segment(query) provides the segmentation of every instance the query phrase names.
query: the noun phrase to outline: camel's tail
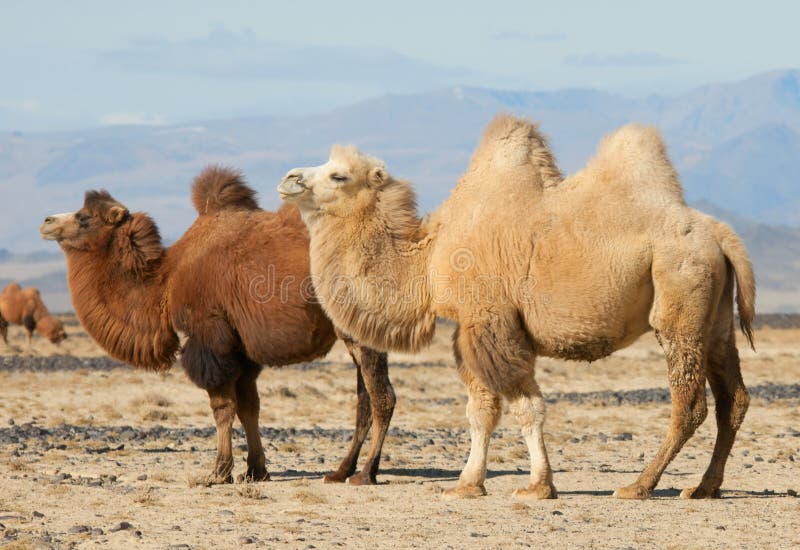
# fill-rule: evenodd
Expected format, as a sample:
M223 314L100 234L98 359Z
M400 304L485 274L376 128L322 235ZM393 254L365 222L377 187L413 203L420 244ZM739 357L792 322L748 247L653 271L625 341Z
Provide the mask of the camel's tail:
M242 210L259 210L255 191L245 183L242 173L234 169L221 166L208 166L196 177L192 186L192 201L199 214L214 214L225 209Z
M724 254L733 267L736 279L736 299L741 329L747 338L751 348L755 351L751 326L755 315L755 279L751 262L747 252L742 242L730 226L721 222L715 221L715 237Z

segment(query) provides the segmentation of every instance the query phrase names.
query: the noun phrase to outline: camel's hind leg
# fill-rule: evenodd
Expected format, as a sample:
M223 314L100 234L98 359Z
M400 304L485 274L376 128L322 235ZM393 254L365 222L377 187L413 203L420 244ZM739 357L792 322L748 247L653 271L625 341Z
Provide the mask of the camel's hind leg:
M708 356L707 373L710 386L715 399L715 413L718 430L714 449L710 463L698 487L686 489L680 494L684 498L718 498L724 475L725 465L738 431L749 405L749 396L742 379L738 352L735 345L732 304L732 278L720 308L722 311L713 332Z
M515 491L514 496L521 498L544 499L557 497L557 492L553 483L552 470L549 463L543 435L543 427L545 416L545 402L538 385L532 375L527 383L520 388L520 395L510 401L510 409L518 421L527 444L531 462L531 483L526 487Z
M655 300L651 314L651 323L655 330L656 336L664 351L667 363L672 406L669 430L656 455L634 484L618 489L613 495L619 498L643 499L649 497L667 466L706 418L707 412L705 380L706 341L713 303L717 303L721 292L714 296L713 275L700 264L686 260L677 273L672 265L665 266L654 263Z
M207 390L209 395L211 406L217 429L217 452L214 470L208 481L212 483L231 483L233 466L232 447L232 428L237 409L237 394L235 381L230 381L216 388Z
M244 429L246 436L248 453L247 458L247 470L245 474L241 474L237 477L237 481L268 481L270 477L266 467L265 455L259 430L259 423L260 401L256 381L261 369L259 365L248 361L243 373L236 382L236 407L237 415Z

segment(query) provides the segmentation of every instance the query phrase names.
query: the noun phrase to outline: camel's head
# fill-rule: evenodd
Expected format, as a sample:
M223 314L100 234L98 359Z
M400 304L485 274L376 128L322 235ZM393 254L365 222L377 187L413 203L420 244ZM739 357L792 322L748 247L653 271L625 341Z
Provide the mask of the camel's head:
M44 336L54 344L58 344L67 338L67 335L62 322L57 318L50 315L44 317L37 322L37 330Z
M40 227L40 235L47 240L56 240L64 249L94 250L107 246L111 239L115 228L129 216L129 212L127 208L115 200L106 190L101 191L87 191L83 207L75 212L48 216Z
M87 251L114 258L115 265L120 269L141 276L148 274L159 264L164 250L157 226L149 216L140 212L130 213L126 207L114 199L106 190L101 191L87 191L82 209L75 212L48 216L40 227L40 234L44 239L57 241L65 252L76 251Z
M296 204L308 220L308 214L326 213L340 217L351 215L364 210L377 201L380 193L393 183L399 183L391 179L382 161L364 154L353 146L333 146L327 163L316 167L296 168L288 172L279 185L278 190L284 201Z

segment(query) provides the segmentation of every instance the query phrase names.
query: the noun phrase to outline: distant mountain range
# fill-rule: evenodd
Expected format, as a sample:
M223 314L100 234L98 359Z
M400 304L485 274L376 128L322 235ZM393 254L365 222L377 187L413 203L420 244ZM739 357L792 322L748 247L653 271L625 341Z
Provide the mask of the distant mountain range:
M332 142L350 142L387 161L390 171L415 183L423 210L431 210L444 199L465 167L485 125L497 112L512 112L532 117L550 138L562 168L569 173L583 166L604 134L632 120L655 124L662 131L686 189L688 199L734 223L747 239L759 272L759 281L777 291L796 292L796 308L800 309L800 250L800 201L800 71L786 70L761 74L739 82L710 85L677 96L634 99L592 90L533 92L456 88L418 94L383 96L324 114L304 117L274 117L207 121L178 126L117 126L62 133L0 134L0 247L17 252L46 249L55 245L39 241L36 228L47 214L77 209L87 188L106 188L132 209L151 212L167 237L177 238L195 217L187 193L193 176L207 163L224 163L243 169L251 183L260 191L265 208L278 205L275 186L289 167L322 163Z

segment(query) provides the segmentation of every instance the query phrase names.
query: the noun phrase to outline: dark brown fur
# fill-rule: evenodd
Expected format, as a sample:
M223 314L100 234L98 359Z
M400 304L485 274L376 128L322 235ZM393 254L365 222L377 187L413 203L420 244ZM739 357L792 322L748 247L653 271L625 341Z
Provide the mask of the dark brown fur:
M191 196L200 216L174 245L164 249L155 223L144 213L131 213L106 192L87 192L84 207L54 230L68 260L68 278L75 310L87 331L114 357L141 368L168 369L179 350L178 330L188 338L181 352L181 362L190 380L208 391L218 430L218 451L214 481L229 481L233 463L230 450L230 430L234 415L238 415L248 435L248 478L268 479L258 429L258 395L255 382L262 365L277 366L313 360L326 354L338 338L331 323L315 300L309 278L308 233L296 208L287 206L274 213L259 209L253 191L243 183L240 173L215 167L205 169L194 181ZM359 392L359 408L371 408L378 422L375 435L382 441L391 417L395 397L386 373L386 355L347 342L357 363L360 388L362 373L371 380L370 393ZM359 449L369 429L369 417L359 413L353 446ZM374 482L381 448L374 445L367 462L367 482ZM350 453L336 472L354 473L358 454ZM385 405L390 394L391 408Z

